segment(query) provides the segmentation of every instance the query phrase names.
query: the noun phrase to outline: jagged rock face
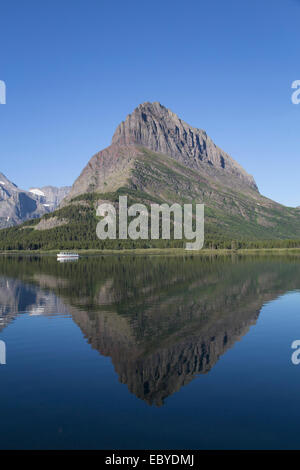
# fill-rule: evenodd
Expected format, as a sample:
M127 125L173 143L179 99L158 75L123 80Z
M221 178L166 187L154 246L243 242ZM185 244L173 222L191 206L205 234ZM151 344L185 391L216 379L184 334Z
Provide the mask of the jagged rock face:
M116 190L121 187L126 185L130 178L130 172L134 166L134 162L142 152L135 146L125 145L112 145L96 154L92 157L80 175L74 183L69 193L62 202L62 205L66 205L73 198L81 194L93 192L103 193Z
M247 173L237 162L226 153L214 144L214 143L203 130L194 128L183 121L174 113L157 102L152 103L146 102L137 107L132 114L128 115L125 121L119 125L112 139L112 144L136 144L141 145L155 152L161 153L170 156L186 166L201 171L205 171L205 166L209 165L217 170L221 170L226 174L238 179L243 184L253 189L257 190L257 186L252 176Z
M26 191L19 188L2 173L0 173L0 229L10 227L21 223L30 219L37 218L56 209L63 199L68 193L70 189L69 187L58 188L49 186L39 189L37 188Z
M47 186L43 186L45 187L37 188L32 188L28 191L31 193L39 196L45 199L45 204L47 204L50 209L50 210L54 210L59 206L63 199L67 196L70 191L71 187L67 186L61 187Z
M10 181L0 172L0 228L4 228L19 224L29 219L36 218L41 216L49 212L49 208L44 204L38 196L18 188L15 184Z

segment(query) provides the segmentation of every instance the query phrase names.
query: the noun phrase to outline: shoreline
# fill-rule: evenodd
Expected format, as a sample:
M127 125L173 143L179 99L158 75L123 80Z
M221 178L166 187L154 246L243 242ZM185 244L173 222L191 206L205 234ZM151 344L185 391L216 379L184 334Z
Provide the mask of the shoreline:
M188 256L211 255L235 255L258 254L300 254L300 248L266 248L244 249L214 249L190 250L186 250L182 248L164 249L146 249L135 249L113 250L69 250L77 253L81 256L96 255L118 255L116 256L125 255L181 255ZM0 256L15 255L32 255L30 256L41 255L56 256L60 249L56 250L16 250L0 251Z

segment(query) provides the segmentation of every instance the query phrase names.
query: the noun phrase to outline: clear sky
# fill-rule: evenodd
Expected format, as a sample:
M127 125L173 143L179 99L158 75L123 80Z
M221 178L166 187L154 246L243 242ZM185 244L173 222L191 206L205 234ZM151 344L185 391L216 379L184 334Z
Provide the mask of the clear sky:
M300 205L300 106L291 103L291 83L300 78L299 54L300 44L300 1L294 0L153 0L149 1L139 0L46 0L11 0L0 3L0 79L7 83L7 105L0 105L0 171L22 188L48 185L71 185L93 154L109 145L116 126L142 101L159 101L193 126L205 129L214 141L254 175L261 193L284 204L292 206Z

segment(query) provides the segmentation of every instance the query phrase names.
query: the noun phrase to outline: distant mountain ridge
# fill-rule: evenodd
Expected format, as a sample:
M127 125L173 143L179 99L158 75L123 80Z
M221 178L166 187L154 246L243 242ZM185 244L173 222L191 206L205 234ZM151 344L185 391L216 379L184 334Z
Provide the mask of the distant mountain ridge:
M59 206L63 199L67 196L71 189L71 187L69 186L60 187L48 186L43 186L45 187L37 188L31 188L30 187L29 192L39 196L40 197L45 198L45 202L50 208L50 210L54 210Z
M48 187L27 191L19 188L2 173L0 173L0 228L5 228L10 227L31 219L38 218L56 209L68 192L70 188L60 188Z

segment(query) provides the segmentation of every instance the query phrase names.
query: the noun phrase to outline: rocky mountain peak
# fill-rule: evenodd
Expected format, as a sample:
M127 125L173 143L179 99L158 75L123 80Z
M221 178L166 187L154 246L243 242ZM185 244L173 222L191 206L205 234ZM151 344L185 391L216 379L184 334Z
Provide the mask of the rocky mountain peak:
M7 178L4 174L0 172L0 189L4 190L8 188L18 189L17 188L17 186Z
M55 210L70 191L71 187L67 186L61 187L47 186L39 188L33 188L29 189L29 192L43 199L43 201L51 210Z
M70 189L69 187L58 188L50 186L48 186L41 188L33 188L27 191L20 188L6 177L3 173L0 172L0 229L10 227L21 223L27 220L40 217L43 215L56 209L62 200L68 193Z
M214 143L204 130L193 127L183 121L174 113L162 105L158 102L146 102L139 105L117 128L112 139L112 144L126 145L137 144L159 153L167 155L173 158L186 166L199 171L206 171L207 166L211 166L210 173L213 168L220 174L219 170L226 176L230 176L237 180L239 183L252 189L257 190L257 186L253 177L246 172L233 158L218 147Z

